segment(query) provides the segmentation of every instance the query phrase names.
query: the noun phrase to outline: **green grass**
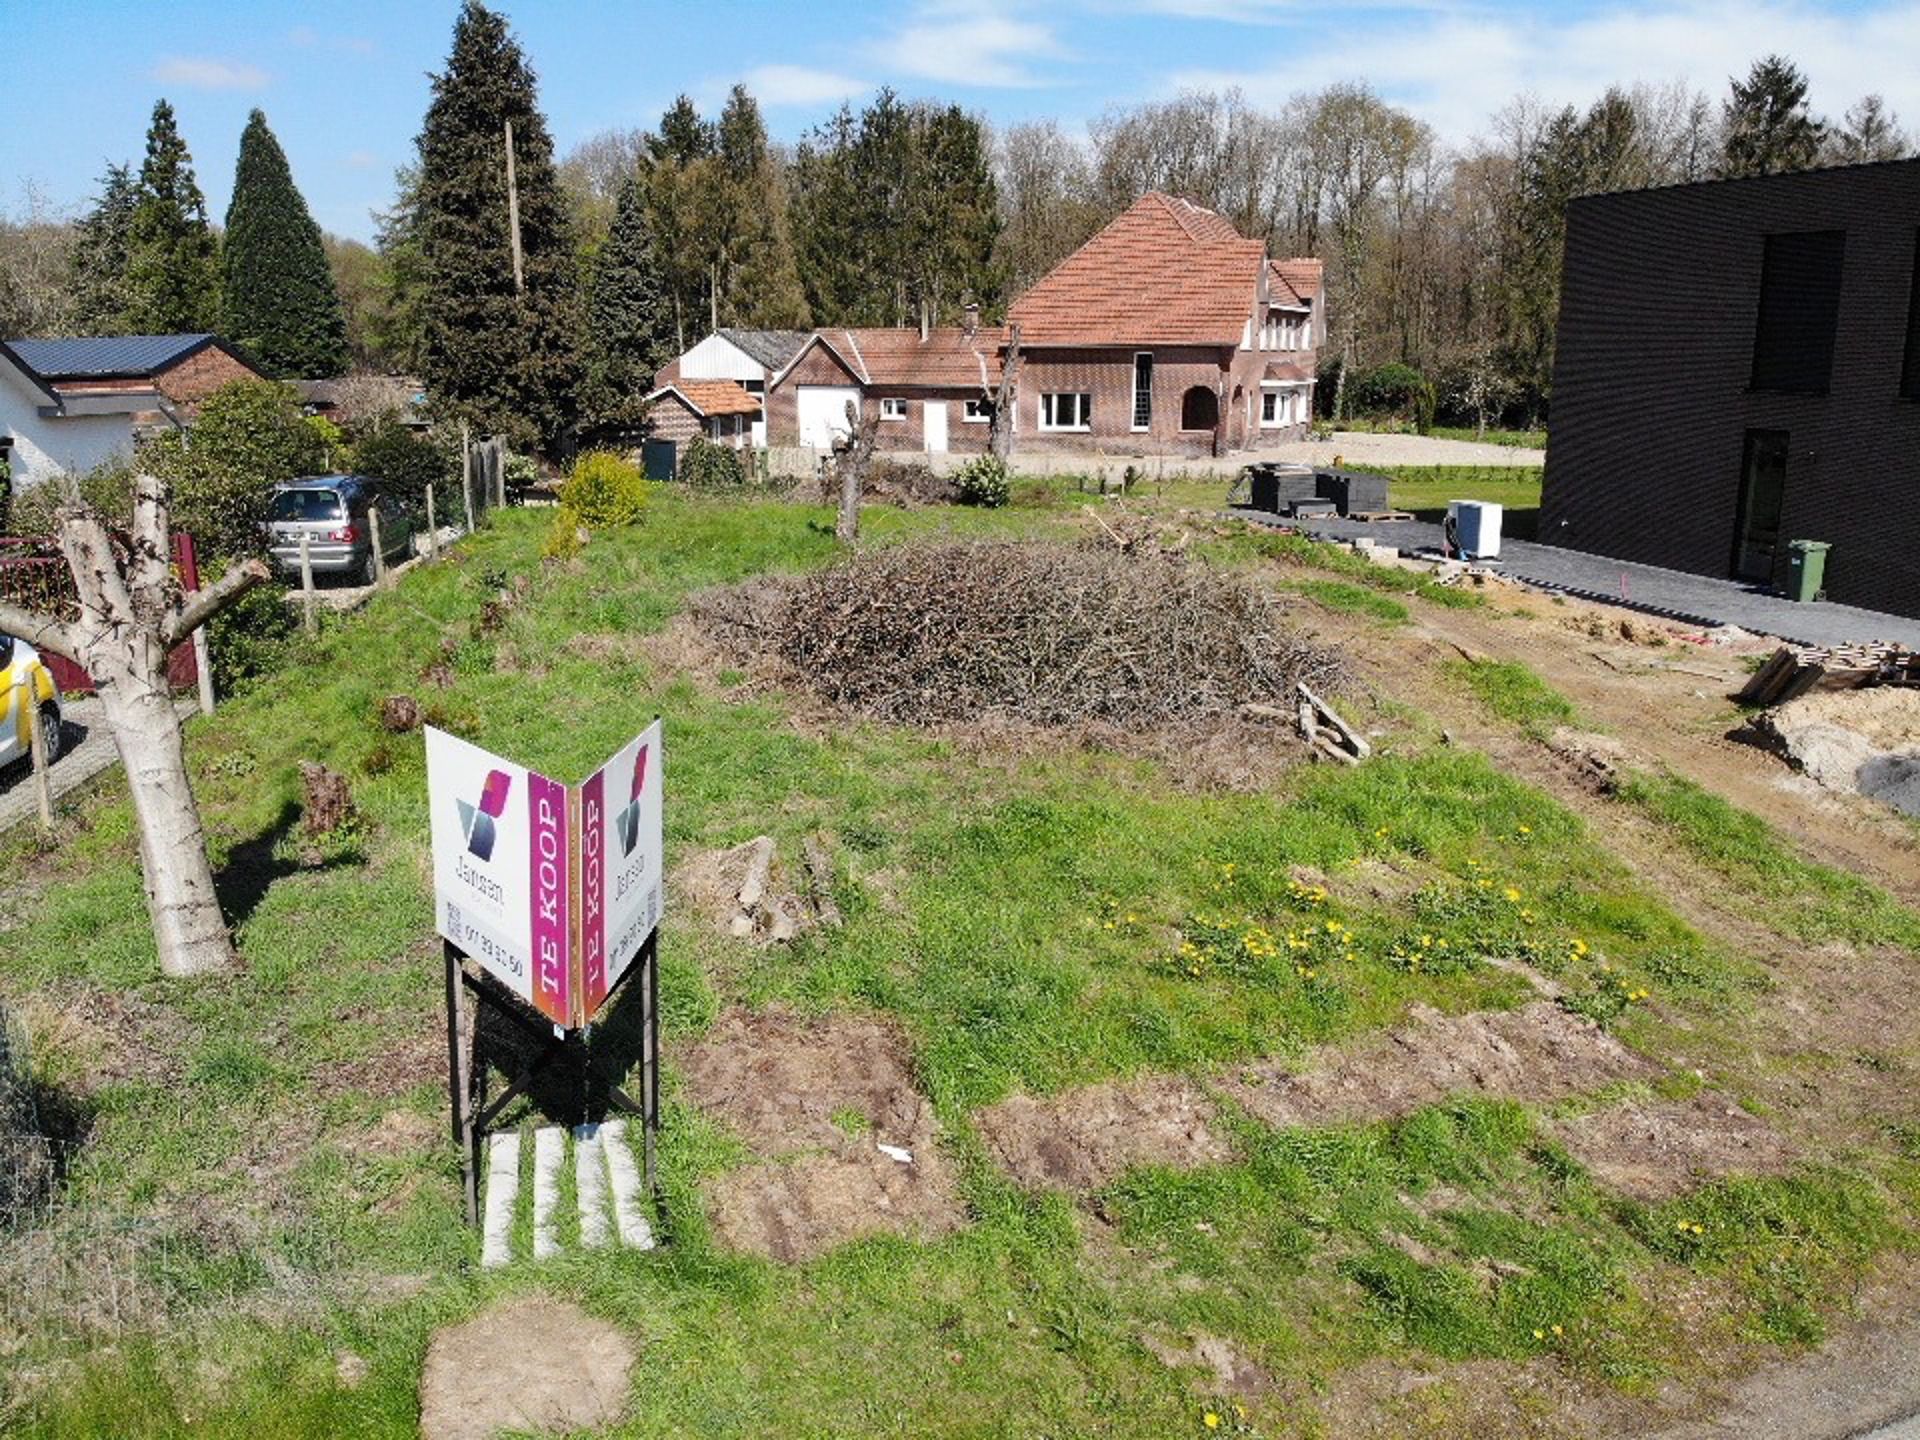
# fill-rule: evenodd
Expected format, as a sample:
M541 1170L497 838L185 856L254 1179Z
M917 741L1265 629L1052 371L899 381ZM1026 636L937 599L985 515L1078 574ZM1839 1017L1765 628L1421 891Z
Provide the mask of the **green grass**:
M135 835L117 778L69 809L61 848L43 857L20 835L0 842L0 865L32 877L32 928L9 932L0 992L13 999L92 992L127 1031L46 1030L40 1062L55 1085L126 1052L97 1090L71 1182L111 1224L150 1238L142 1273L163 1299L160 1323L108 1343L51 1323L4 1365L60 1375L0 1419L20 1435L408 1435L428 1336L516 1288L568 1296L633 1333L643 1357L623 1435L1168 1435L1198 1426L1196 1392L1141 1347L1140 1335L1201 1328L1230 1338L1295 1393L1362 1359L1536 1355L1620 1384L1641 1384L1669 1362L1642 1296L1665 1267L1686 1266L1756 1335L1809 1336L1850 1277L1905 1233L1906 1211L1862 1176L1728 1198L1724 1250L1675 1255L1662 1226L1594 1190L1512 1105L1448 1106L1384 1126L1278 1133L1236 1119L1231 1165L1124 1175L1099 1203L1126 1241L1169 1265L1115 1264L1101 1227L1008 1182L972 1129L976 1106L1147 1070L1191 1071L1378 1031L1418 1002L1451 1011L1521 1003L1531 992L1478 954L1524 959L1583 996L1617 975L1683 1015L1725 1015L1753 1002L1756 967L1699 935L1645 892L1571 812L1466 749L1387 754L1357 769L1304 767L1263 793L1194 792L1146 761L1079 746L1029 746L990 762L946 737L855 723L821 724L808 708L727 675L681 676L651 641L699 589L836 556L827 509L659 492L643 527L595 537L577 563L540 564L545 515L515 512L299 649L293 669L192 727L189 751L246 970L193 985L159 979L143 914ZM662 1161L671 1243L656 1255L608 1254L482 1274L460 1215L451 1147L384 1149L368 1140L397 1114L442 1133L441 956L432 936L422 738L380 728L380 699L416 694L434 722L557 776L580 776L659 712L667 717L668 861L769 832L792 868L803 836L824 830L838 847L845 927L763 951L670 909L661 948L668 1059L733 1003L881 1012L901 1027L958 1169L970 1223L938 1244L862 1241L800 1268L730 1254L706 1227L704 1187L746 1157L742 1145L686 1103L670 1064ZM1224 560L1280 567L1323 602L1396 621L1409 599L1478 604L1478 598L1308 542L1268 536L1221 543ZM874 544L945 534L1058 534L1072 522L1067 507L868 513ZM291 828L304 758L349 776L361 823L314 856ZM1353 932L1313 978L1251 952L1242 939L1332 920ZM1392 901L1346 881L1386 868L1418 875L1418 893ZM1544 702L1508 676L1486 694L1530 724ZM491 631L480 609L514 575L530 587ZM365 1385L343 1390L334 1366L342 1348L369 1361ZM1531 1330L1559 1315L1576 1337L1540 1346ZM1631 1041L1648 1027L1630 1006L1605 1018ZM1490 1290L1480 1279L1496 1261L1530 1277ZM1302 898L1302 867L1328 875L1333 894ZM1446 1186L1461 1197L1417 1215L1407 1205ZM1422 937L1447 940L1457 964L1423 959Z
M1537 737L1575 720L1573 704L1534 674L1524 663L1464 659L1445 662L1445 672L1468 690L1485 709L1495 717Z
M1388 470L1390 504L1432 524L1443 520L1449 500L1470 499L1500 503L1503 507L1503 534L1509 539L1536 540L1543 470L1536 466L1396 466Z
M1375 590L1338 580L1305 580L1294 583L1294 588L1331 609L1365 616L1391 624L1405 623L1410 613L1405 605Z
M1920 949L1920 917L1876 886L1850 873L1802 859L1763 821L1681 777L1663 773L1636 775L1620 788L1619 796L1665 826L1692 855L1733 881L1764 907L1770 920L1785 933L1809 940L1844 939L1863 944L1891 943Z
M1321 577L1328 575L1384 594L1410 596L1448 608L1474 608L1486 602L1477 590L1439 584L1425 570L1411 570L1368 560L1346 547L1297 535L1250 529L1235 548L1249 548L1259 557L1280 562L1287 570L1307 570L1321 573L1297 584L1327 584Z

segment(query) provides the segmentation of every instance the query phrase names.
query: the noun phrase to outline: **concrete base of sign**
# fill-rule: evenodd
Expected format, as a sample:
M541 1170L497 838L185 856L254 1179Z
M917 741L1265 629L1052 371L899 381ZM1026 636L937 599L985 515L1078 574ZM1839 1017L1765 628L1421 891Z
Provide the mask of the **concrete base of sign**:
M558 1257L572 1243L575 1231L563 1222L560 1201L560 1182L571 1140L578 1217L578 1245L596 1250L614 1243L636 1250L650 1250L658 1244L642 1202L646 1190L625 1121L611 1121L574 1127L544 1126L534 1130L532 1153L531 1256L537 1260ZM493 1269L511 1262L522 1187L520 1132L512 1130L489 1137L481 1265Z

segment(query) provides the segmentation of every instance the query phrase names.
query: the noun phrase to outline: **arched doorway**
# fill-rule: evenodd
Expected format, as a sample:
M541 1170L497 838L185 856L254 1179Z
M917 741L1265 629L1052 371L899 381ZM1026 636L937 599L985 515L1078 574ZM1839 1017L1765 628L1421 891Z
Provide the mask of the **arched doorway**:
M1181 408L1181 429L1189 431L1212 431L1217 427L1219 415L1218 394L1207 386L1193 386L1183 393Z

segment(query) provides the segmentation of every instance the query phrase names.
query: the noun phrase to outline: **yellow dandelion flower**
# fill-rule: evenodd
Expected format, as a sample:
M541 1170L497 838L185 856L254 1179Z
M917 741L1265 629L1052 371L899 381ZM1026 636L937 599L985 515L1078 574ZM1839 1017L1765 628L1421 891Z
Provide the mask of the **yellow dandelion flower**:
M1507 886L1503 891L1504 898L1510 903L1517 902L1522 898L1522 893L1517 887L1511 886Z
M1527 835L1531 834L1531 827L1521 823L1517 828L1519 835Z
M1545 1331L1539 1328L1535 1328L1532 1332L1533 1336L1536 1340L1544 1340L1546 1337Z
M1564 1335L1563 1327L1559 1324L1555 1324L1550 1327L1553 1335L1557 1337Z
M1678 1222L1676 1228L1679 1233L1687 1233L1692 1227L1692 1222L1684 1219Z
M1208 1411L1203 1416L1203 1424L1209 1429L1217 1429L1221 1423L1221 1418L1216 1412Z
M1109 930L1113 930L1115 927L1115 922L1109 920L1104 923L1104 929Z
M1576 937L1569 941L1569 948L1576 957L1585 957L1589 952L1589 948L1586 942L1580 938Z

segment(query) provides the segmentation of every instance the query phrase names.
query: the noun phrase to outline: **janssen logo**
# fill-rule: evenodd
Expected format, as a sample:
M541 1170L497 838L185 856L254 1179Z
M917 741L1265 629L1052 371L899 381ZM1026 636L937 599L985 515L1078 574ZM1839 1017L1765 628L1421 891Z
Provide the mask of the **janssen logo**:
M497 821L504 812L510 789L510 776L498 770L489 772L477 806L462 800L456 802L469 853L484 862L490 860L497 837Z
M641 746L637 754L631 783L629 804L616 815L615 824L623 859L632 855L639 841L640 805L650 746Z

